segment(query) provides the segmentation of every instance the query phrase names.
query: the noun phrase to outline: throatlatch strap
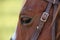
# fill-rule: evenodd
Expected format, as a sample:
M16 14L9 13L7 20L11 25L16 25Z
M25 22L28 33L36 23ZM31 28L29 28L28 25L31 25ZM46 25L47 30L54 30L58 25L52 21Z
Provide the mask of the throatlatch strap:
M55 23L54 21L52 28L52 40L55 40Z
M55 20L52 26L52 40L55 40ZM55 3L54 8L53 17L53 19L57 10L57 6L58 7Z

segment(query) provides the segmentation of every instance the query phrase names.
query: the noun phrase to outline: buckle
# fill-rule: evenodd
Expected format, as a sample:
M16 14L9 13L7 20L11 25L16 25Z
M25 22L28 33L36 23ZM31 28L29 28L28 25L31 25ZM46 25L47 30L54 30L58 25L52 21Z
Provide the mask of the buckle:
M53 4L58 4L59 2L59 0L45 0Z
M49 14L50 13L44 12L42 15L40 20L44 22L46 22L48 18Z
M53 4L58 4L59 2L59 0L53 0Z
M57 3L56 2L56 0L53 0L53 4Z

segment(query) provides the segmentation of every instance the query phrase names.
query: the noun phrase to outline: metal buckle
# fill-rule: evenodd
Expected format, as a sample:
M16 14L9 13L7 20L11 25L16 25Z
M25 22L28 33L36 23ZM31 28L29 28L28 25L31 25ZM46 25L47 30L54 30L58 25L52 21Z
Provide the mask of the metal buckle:
M53 0L53 4L58 4L59 2L59 0Z
M46 22L48 18L49 14L50 13L44 12L42 15L40 20L44 22Z
M54 0L53 3L54 5L56 2L56 0Z

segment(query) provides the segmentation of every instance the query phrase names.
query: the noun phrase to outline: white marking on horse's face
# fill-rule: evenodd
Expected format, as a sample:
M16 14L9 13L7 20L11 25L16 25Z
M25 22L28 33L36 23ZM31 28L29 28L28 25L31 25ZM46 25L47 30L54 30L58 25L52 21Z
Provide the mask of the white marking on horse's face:
M14 32L14 34L12 36L12 40L16 40L16 32Z

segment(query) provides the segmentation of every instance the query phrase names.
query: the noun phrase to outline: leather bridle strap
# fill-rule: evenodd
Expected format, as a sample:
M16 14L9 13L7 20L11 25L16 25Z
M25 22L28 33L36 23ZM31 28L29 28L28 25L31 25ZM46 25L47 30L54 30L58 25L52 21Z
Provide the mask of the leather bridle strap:
M42 15L40 19L39 25L37 27L31 38L31 40L37 40L40 33L44 25L44 24L47 20L49 16L49 12L52 5L53 4L49 2L46 10Z
M52 25L54 22L60 9L60 4L59 2L58 7L55 12L52 22L50 26L52 26Z
M52 25L52 40L55 40L55 28L56 24L55 26L56 21L55 23L56 19ZM54 7L53 18L54 19L55 14L58 6L55 4Z
M49 14L49 11L52 5L53 4L49 2L48 6L45 12L42 14L39 25L38 24L37 28L33 34L31 38L31 40L37 40L39 35L40 34L43 27L45 23L48 18ZM57 8L56 6L58 5L54 5L54 11L53 15L54 15L52 22L52 24L50 26L51 28L55 20L58 13L57 13L59 9L59 5ZM52 35L52 40L55 40L55 36L54 38L55 35ZM45 20L44 18L45 16ZM56 9L56 10L55 11L55 9ZM43 19L44 19L44 20L43 21ZM53 28L54 28L54 27L53 26ZM53 33L52 32L52 34L53 34Z
M60 9L60 3L58 4L58 9L57 6L55 5L54 10L55 10L53 15L53 20L51 24L50 27L52 27L52 40L55 40L57 38L55 37L56 35L55 35L55 23L54 23ZM53 26L53 27L52 26Z

